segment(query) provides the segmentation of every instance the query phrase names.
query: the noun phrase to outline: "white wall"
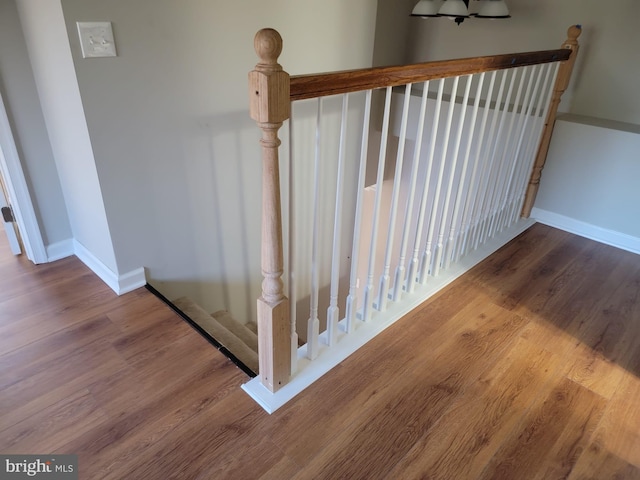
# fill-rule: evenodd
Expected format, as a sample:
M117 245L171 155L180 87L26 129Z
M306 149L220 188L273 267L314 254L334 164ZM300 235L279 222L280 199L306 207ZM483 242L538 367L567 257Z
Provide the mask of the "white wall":
M17 0L17 5L43 113L64 196L73 238L104 266L114 274L118 272L93 156L77 82L70 54L68 39L66 35L60 2L56 0Z
M469 19L459 26L444 18L428 19L412 18L407 43L398 47L398 54L403 55L400 61L414 62L533 50L558 48L566 37L567 26L582 23L581 50L572 87L565 96L561 111L631 123L640 124L640 97L636 94L640 68L640 36L637 31L638 7L635 0L613 0L605 2L590 0L538 0L534 2L527 0L506 0L513 18L500 20Z
M541 177L540 188L532 215L542 222L640 254L640 194L638 190L638 180L640 176L640 127L625 125L613 125L609 122L594 121L592 117L580 117L565 115L557 121L545 168Z
M16 7L14 0L0 0L0 88L5 104L15 142L31 195L36 214L45 245L49 245L69 239L71 232L61 188L41 108L38 99L36 87Z
M247 74L258 61L252 47L255 32L266 25L280 30L286 44L280 61L291 74L371 66L376 12L376 0L330 0L312 3L292 0L227 2L206 0L110 0L63 0L62 4L81 96L119 269L127 271L140 265L147 266L150 282L171 299L186 294L210 311L227 308L241 321L249 320L260 290L259 246L260 232L260 188L259 131L248 115ZM117 58L81 59L75 25L77 21L112 21L118 53Z

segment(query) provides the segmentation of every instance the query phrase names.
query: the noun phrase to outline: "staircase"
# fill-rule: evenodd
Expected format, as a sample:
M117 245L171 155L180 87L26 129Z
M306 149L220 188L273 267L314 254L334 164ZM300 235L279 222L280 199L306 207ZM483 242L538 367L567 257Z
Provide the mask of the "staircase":
M252 372L258 374L258 345L257 328L255 323L243 324L234 319L228 311L222 310L210 314L186 296L172 301L173 305L181 311L209 335L229 351Z

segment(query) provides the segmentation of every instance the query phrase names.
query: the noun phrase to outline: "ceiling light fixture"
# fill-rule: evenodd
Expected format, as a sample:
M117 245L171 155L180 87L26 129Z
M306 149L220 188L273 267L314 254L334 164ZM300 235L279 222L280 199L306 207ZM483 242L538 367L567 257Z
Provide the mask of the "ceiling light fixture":
M449 17L459 25L467 18L474 16L478 18L499 19L510 18L509 10L504 0L419 0L413 9L411 15L424 18L435 17Z

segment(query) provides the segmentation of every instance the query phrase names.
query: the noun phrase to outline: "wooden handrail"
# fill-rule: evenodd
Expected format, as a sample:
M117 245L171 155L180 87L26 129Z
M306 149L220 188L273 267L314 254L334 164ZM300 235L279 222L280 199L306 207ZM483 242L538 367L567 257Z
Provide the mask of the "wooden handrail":
M571 50L563 49L520 53L430 62L400 66L380 67L316 74L292 76L290 86L290 97L291 101L360 91L391 86L399 86L411 83L422 82L433 79L472 74L490 71L558 61L566 61L571 56Z

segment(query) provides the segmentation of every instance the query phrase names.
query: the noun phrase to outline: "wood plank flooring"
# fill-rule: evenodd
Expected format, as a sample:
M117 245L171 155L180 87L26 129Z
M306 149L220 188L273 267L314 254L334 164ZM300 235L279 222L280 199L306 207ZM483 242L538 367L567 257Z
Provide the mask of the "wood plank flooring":
M0 453L78 453L81 479L510 479L640 479L640 257L541 225L536 225L379 336L282 409L269 417L239 387L249 378L144 288L118 298L75 257L38 267L10 255L5 239L0 239Z

